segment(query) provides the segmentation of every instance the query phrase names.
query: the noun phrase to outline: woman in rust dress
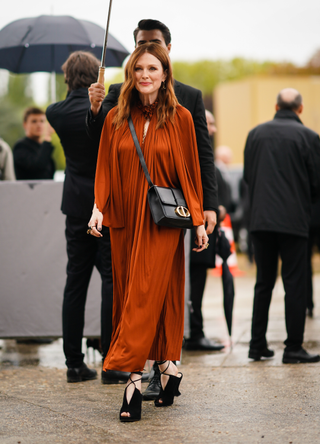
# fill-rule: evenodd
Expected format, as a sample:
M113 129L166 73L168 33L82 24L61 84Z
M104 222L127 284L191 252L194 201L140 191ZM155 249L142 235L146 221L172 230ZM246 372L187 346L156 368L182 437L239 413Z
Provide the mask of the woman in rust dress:
M165 49L155 43L146 43L135 50L129 59L126 69L126 79L122 87L117 107L113 108L107 115L101 137L95 181L95 205L89 224L92 235L101 236L102 223L110 228L114 290L113 335L111 345L103 366L103 370L131 371L120 412L120 421L135 421L141 419L141 373L147 359L157 361L161 374L161 394L154 404L158 407L171 405L175 396L180 394L178 390L182 375L172 361L179 360L183 336L184 292L184 234L182 229L157 226L153 221L147 199L148 184L141 166L127 121L131 115L152 181L158 186L182 188L196 231L196 251L202 251L206 246L208 239L203 223L202 189L195 133L192 117L188 110L179 105L174 93L172 71L169 56Z

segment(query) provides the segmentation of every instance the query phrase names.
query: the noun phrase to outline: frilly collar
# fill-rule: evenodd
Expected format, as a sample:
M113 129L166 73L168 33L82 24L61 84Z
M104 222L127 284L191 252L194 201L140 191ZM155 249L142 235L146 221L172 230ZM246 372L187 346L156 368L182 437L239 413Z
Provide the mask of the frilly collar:
M140 100L139 100L137 104L137 108L142 112L146 120L151 120L152 117L155 109L156 109L159 103L157 99L153 104L144 106Z

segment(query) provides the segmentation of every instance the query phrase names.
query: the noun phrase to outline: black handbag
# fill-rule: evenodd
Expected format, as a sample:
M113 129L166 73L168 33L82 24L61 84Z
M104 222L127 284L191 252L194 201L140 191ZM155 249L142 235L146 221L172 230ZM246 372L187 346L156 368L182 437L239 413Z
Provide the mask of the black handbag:
M192 219L182 192L180 189L155 186L151 180L145 161L135 130L131 116L128 119L129 126L137 152L138 156L149 186L148 195L148 200L153 220L157 225L162 226L185 229L193 227Z

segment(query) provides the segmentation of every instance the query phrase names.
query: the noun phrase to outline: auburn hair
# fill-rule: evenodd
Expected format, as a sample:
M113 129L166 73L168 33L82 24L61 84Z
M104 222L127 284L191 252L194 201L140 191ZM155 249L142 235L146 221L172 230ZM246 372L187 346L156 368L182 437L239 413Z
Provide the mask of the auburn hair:
M174 93L172 67L170 59L167 50L157 43L148 42L136 48L130 57L125 68L125 80L122 86L118 101L118 105L113 122L117 129L121 127L129 117L131 108L136 104L139 99L139 95L137 90L135 87L135 68L139 59L144 53L148 53L154 56L161 62L163 70L167 75L166 79L164 83L165 89L161 86L158 93L157 122L156 129L163 127L168 119L174 124L174 117L178 101Z

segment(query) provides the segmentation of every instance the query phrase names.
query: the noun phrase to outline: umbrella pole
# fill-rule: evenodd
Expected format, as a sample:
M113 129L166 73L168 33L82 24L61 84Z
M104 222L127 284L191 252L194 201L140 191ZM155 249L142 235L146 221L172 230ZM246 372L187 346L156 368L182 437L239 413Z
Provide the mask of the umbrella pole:
M56 75L55 71L52 71L51 76L51 103L55 103L56 101Z
M106 53L109 29L110 18L111 14L112 0L110 0L109 3L109 8L105 33L104 42L101 59L101 65L99 68L98 83L102 84L103 85L104 84L105 64Z

